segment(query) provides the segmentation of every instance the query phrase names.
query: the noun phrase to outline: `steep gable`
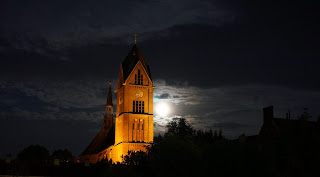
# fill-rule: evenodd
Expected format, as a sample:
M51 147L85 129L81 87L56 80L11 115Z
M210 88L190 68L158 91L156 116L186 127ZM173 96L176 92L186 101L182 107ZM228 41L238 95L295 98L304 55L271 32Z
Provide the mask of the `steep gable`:
M135 77L138 76L138 72L140 69L141 78L143 75L143 83L138 84L141 85L147 85L152 84L152 82L151 78L147 77L144 76L148 76L148 74L147 69L146 71L141 61L138 61L135 67L134 67L129 75L126 80L126 83L135 84L137 84L135 80Z
M125 82L134 68L138 62L139 61L141 62L149 77L151 81L152 79L150 69L148 65L146 64L145 60L142 55L136 44L134 44L134 45L128 54L128 55L122 63L123 81L124 82Z

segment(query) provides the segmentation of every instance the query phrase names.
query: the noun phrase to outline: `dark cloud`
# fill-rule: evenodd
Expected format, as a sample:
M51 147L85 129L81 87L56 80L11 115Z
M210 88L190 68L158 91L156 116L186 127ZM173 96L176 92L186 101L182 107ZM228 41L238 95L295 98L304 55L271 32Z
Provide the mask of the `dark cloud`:
M182 119L180 118L175 117L171 119L174 121L179 121L177 120Z
M197 86L209 88L223 85L260 84L280 85L297 88L319 89L320 87L317 77L320 73L318 67L320 54L317 46L320 36L318 32L320 28L315 17L317 12L310 3L299 3L293 2L289 4L280 2L276 4L265 1L254 2L244 1L240 2L232 1L227 3L203 1L194 3L190 0L183 6L178 2L164 1L157 4L156 11L170 7L174 7L176 11L170 11L172 15L182 11L182 14L172 21L167 22L167 16L160 16L158 20L166 22L159 26L153 24L152 20L141 18L141 24L137 25L135 20L128 18L118 12L120 21L117 22L107 15L106 19L112 19L110 23L115 25L116 29L106 27L107 23L103 23L98 38L94 36L85 36L86 39L95 39L90 42L82 42L81 34L86 35L90 31L97 35L96 29L92 31L93 27L98 29L103 17L99 17L108 9L112 11L112 6L121 6L117 2L110 7L104 2L95 3L79 2L77 8L71 8L73 2L64 3L56 2L50 5L41 1L34 6L34 10L25 7L32 7L34 2L25 1L15 4L10 1L4 3L1 20L6 21L16 19L18 25L25 27L34 25L24 25L25 21L35 22L39 31L47 31L42 29L54 30L50 33L52 38L62 40L62 44L69 44L65 46L53 46L52 39L42 35L35 36L28 33L15 33L10 39L5 30L22 29L8 23L2 23L3 27L0 36L0 52L2 63L0 71L2 77L31 78L41 78L70 79L87 77L104 79L109 78L116 79L120 63L125 57L132 43L132 30L131 25L137 26L136 31L140 33L139 46L150 67L155 78L164 79L172 85L189 86ZM76 33L74 41L79 41L81 45L68 41L67 37L73 35L64 35L59 38L52 34L59 32L58 27L63 31L73 29L69 27L78 21L85 26L90 26L89 20L96 24L89 28L81 27L86 32ZM133 8L141 7L141 11L135 16L140 19L140 15L148 13L151 19L156 18L149 10L156 2L131 2ZM49 18L58 24L60 17L64 23L54 28L47 28L51 25L43 19ZM232 16L236 19L218 26L211 18L223 21L228 18ZM24 17L18 20L19 14L7 15L18 10L22 12L28 11ZM114 35L111 31L121 31L121 34ZM117 29L118 25L123 26L124 31ZM215 7L223 7L220 11ZM128 42L121 43L124 38ZM53 12L56 16L51 19ZM123 10L130 8L126 6ZM185 11L190 7L190 11ZM76 16L76 20L71 22ZM138 30L139 28L148 30Z
M302 38L302 34L285 34L272 37L269 31L261 31L242 24L235 24L231 26L218 27L203 25L182 25L169 28L169 36L156 41L149 40L139 43L140 48L151 68L154 77L182 87L191 85L209 88L223 85L262 84L280 85L297 88L319 89L320 87L317 77L320 73L317 67L320 63L317 59L320 55L315 44L318 36L308 37L299 43L291 39ZM126 45L116 45L96 43L88 46L71 47L57 53L41 54L35 52L14 49L1 52L2 64L0 68L2 77L30 78L45 77L63 79L70 79L87 77L104 79L109 78L116 79L120 63L125 57L131 46ZM180 32L180 36L175 36L176 32ZM46 53L49 49L43 49Z
M67 2L63 1L29 1L24 0L20 1L6 1L2 3L0 20L2 23L1 33L10 38L16 39L16 35L28 36L29 40L40 36L46 39L51 48L62 48L73 45L85 45L89 43L102 41L102 39L120 37L136 32L145 33L168 28L177 24L203 23L208 24L222 24L232 20L232 13L227 10L223 5L215 2L190 0L182 1L173 1L169 0L159 1L127 1L115 2L94 0L92 1L79 1L71 0ZM128 43L127 39L123 39L124 42Z
M171 96L167 93L163 93L165 94L162 94L158 97L161 99L167 99Z
M320 54L315 46L316 39L311 37L305 42L296 43L293 47L291 39L299 37L296 35L292 35L284 34L271 40L269 32L261 32L258 37L253 36L258 32L248 26L237 25L217 28L213 26L193 25L189 25L177 29L173 29L185 34L180 37L162 43L148 44L147 46L155 46L152 49L147 47L145 55L152 56L151 64L158 66L153 68L153 75L158 76L169 81L185 81L190 85L205 87L210 87L224 85L233 85L255 83L281 85L291 87L320 89L316 76L320 74L317 65L320 62L316 59ZM157 56L151 54L157 52ZM163 68L166 68L166 72L163 72ZM305 47L306 43L310 47ZM314 44L310 44L312 40Z
M216 128L220 128L225 130L226 129L230 131L231 130L235 130L239 128L249 127L247 125L238 123L230 122L224 122L222 123L217 123L213 126Z
M9 153L16 155L20 151L26 147L32 144L39 144L44 146L48 148L52 152L58 149L64 149L66 148L72 151L75 155L79 155L90 142L94 137L100 129L101 125L97 123L84 121L56 120L34 120L16 119L10 118L12 119L0 119L0 126L1 132L0 136L2 143L0 157L4 157Z

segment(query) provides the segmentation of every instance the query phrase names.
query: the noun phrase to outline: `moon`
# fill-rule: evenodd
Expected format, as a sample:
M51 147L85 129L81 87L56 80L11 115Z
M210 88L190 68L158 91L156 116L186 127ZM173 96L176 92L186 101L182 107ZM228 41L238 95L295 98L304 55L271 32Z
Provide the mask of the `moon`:
M162 102L158 104L156 108L156 111L159 116L163 117L167 116L170 111L168 104L164 103L166 102Z

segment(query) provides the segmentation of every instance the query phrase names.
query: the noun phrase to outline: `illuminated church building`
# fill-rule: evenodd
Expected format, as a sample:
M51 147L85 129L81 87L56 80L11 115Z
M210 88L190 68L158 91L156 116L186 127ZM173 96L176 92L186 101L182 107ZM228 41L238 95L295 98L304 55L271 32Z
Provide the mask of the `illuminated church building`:
M79 158L80 162L88 160L93 163L106 159L109 161L112 159L113 163L122 162L122 156L127 155L128 151L146 151L146 146L150 146L153 141L153 85L150 70L141 53L137 46L135 40L135 43L127 56L120 66L120 69L117 88L115 92L117 93L117 102L115 124L113 124L113 110L111 86L110 83L106 107L106 111L102 128L96 137L92 141Z

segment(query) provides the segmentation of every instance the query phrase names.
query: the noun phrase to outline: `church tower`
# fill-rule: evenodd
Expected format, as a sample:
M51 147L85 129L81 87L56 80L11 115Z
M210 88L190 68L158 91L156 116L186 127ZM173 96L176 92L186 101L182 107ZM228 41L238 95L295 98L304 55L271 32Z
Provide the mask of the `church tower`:
M103 125L105 129L111 129L113 125L113 109L112 96L111 87L111 83L109 83L109 87L108 96L106 104L106 108L104 118L104 125Z
M125 59L121 64L116 92L117 94L117 103L115 126L113 126L113 108L111 87L111 83L110 83L102 129L85 150L79 157L80 162L85 162L96 163L103 160L113 161L113 163L122 162L122 156L126 156L129 151L146 151L146 147L151 145L153 141L153 86L150 69L136 44L136 37L135 39L135 43Z
M109 85L108 98L107 96L106 106L103 124L101 129L100 131L92 141L89 145L79 157L79 161L82 162L88 161L93 164L97 162L107 158L107 154L106 151L108 147L112 147L114 144L115 129L113 125L113 105L112 101L111 82Z
M112 149L112 157L113 162L121 162L122 160L121 155L126 156L128 151L146 151L146 146L150 146L153 141L153 85L150 70L137 45L135 43L122 64L121 62L116 94L117 92L117 105L115 125L115 143Z

